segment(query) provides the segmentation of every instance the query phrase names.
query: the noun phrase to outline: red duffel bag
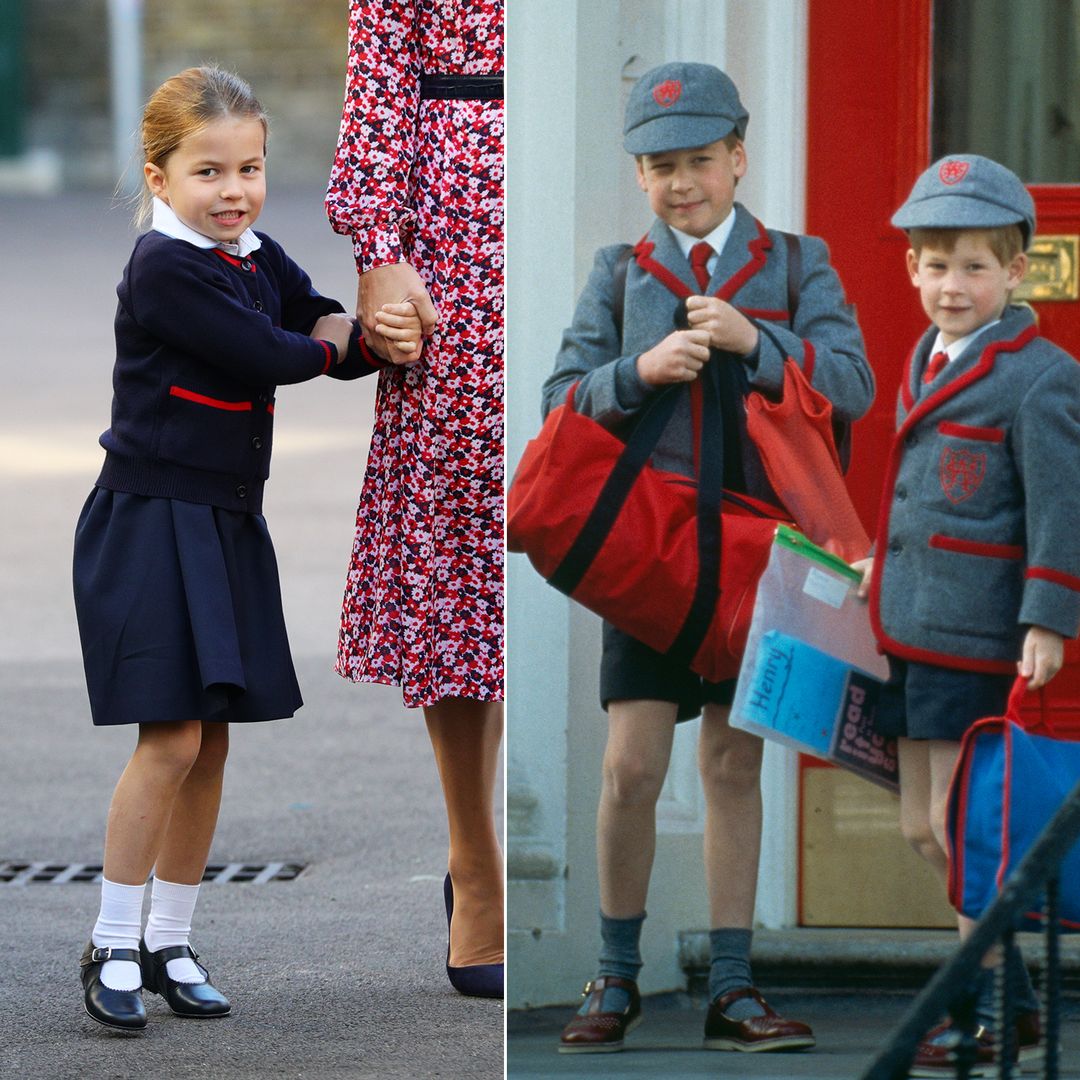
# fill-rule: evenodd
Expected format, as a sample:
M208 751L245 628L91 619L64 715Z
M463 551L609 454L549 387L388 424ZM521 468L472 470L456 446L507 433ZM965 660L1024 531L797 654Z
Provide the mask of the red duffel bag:
M766 566L777 522L788 520L783 511L743 495L724 491L719 397L713 379L704 378L699 481L651 466L649 459L676 407L678 385L660 393L642 416L626 443L574 408L572 387L565 403L550 412L538 436L527 445L508 493L508 549L527 554L535 568L549 583L646 645L685 663L708 680L719 681L737 676L750 622L758 579Z

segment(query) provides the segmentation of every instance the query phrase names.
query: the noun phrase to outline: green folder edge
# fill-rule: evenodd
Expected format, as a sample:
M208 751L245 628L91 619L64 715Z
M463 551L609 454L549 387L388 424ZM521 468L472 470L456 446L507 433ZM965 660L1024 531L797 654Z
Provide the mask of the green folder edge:
M819 564L827 569L844 577L855 583L861 582L863 576L842 559L810 541L805 535L786 525L781 524L777 527L775 543Z

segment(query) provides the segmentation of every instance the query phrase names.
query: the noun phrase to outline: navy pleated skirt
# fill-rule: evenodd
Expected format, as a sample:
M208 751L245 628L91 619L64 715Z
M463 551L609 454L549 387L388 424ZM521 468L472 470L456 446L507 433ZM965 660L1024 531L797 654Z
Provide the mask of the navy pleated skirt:
M93 721L96 726L198 719L228 722L261 721L292 716L302 704L285 629L276 559L263 516L180 501L95 488L86 502L76 530L74 557L74 595Z

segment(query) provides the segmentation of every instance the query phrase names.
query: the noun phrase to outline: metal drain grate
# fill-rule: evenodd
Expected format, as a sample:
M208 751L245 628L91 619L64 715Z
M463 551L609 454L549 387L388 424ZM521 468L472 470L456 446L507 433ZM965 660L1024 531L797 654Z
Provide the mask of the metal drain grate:
M100 883L102 875L102 864L35 862L12 862L0 862L0 885ZM286 862L254 863L235 862L223 864L208 864L203 877L203 882L264 884L273 881L294 881L305 868L306 864Z

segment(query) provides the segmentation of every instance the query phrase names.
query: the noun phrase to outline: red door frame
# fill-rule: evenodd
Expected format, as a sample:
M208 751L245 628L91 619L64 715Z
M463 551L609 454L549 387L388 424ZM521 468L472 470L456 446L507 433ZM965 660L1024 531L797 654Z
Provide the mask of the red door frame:
M931 162L932 0L861 0L809 0L806 229L825 239L860 322L877 380L877 397L869 415L855 427L853 460L848 480L856 506L872 535L888 448L895 425L895 400L906 355L927 324L905 269L906 237L888 223L918 176ZM1080 233L1080 185L1032 185L1040 234ZM1037 304L1041 333L1080 357L1080 303ZM1052 709L1080 712L1080 651L1074 641L1067 646L1067 666L1048 694Z

